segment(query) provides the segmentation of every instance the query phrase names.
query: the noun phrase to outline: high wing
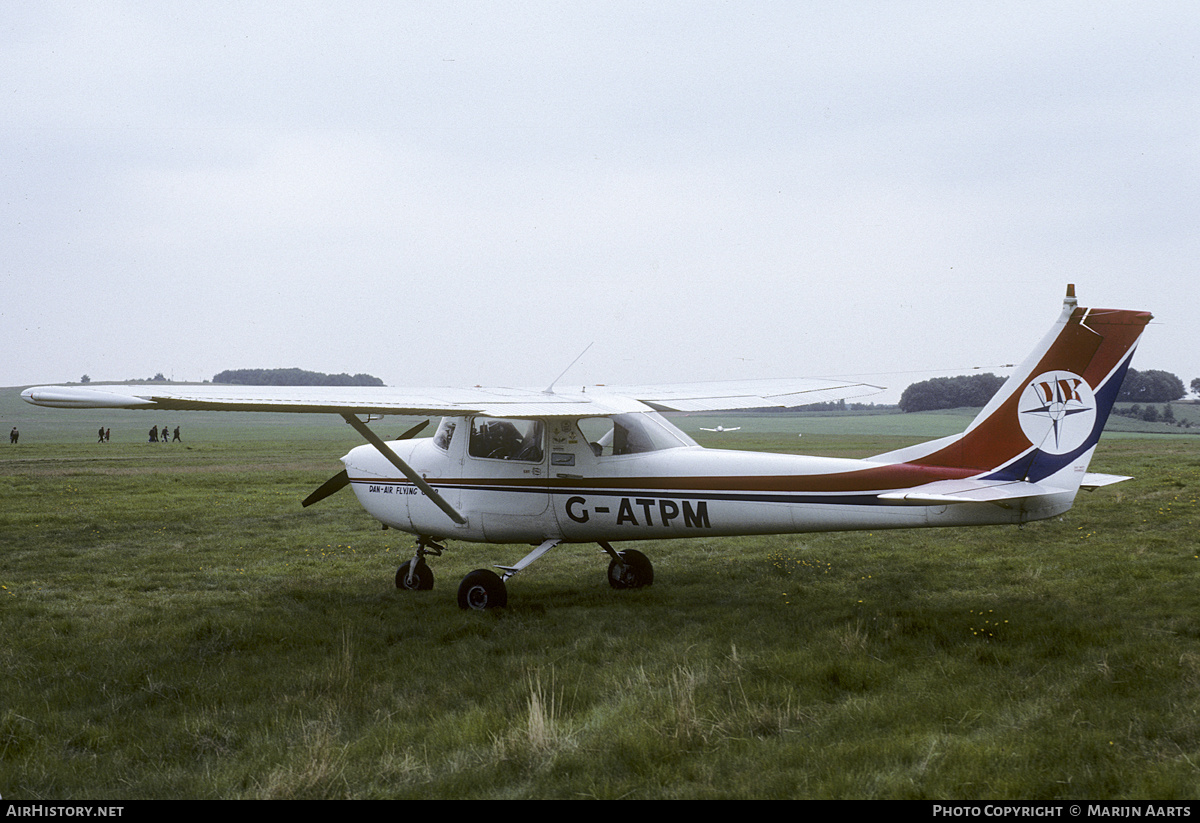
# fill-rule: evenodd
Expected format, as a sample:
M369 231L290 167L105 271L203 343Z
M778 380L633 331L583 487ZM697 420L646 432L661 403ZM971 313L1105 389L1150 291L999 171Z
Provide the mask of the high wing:
M608 391L636 398L655 410L689 412L799 406L877 394L886 388L869 384L810 378L800 379L741 380L683 384L649 385L608 388Z
M102 408L154 409L176 411L207 410L388 415L447 415L480 414L501 417L538 417L604 415L643 411L708 411L801 405L875 394L883 388L871 384L815 379L732 381L652 386L599 386L553 391L513 388L280 387L263 386L122 384L99 387L43 386L26 389L21 396L32 404L57 408L97 409Z

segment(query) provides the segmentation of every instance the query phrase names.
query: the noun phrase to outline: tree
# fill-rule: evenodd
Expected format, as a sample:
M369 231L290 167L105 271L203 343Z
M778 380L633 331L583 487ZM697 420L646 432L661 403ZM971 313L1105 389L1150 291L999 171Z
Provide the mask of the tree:
M1183 398L1185 391L1182 380L1175 375L1161 370L1149 370L1141 372L1129 368L1117 399L1123 402L1141 402L1164 403Z
M1190 387L1191 391L1195 394L1200 395L1200 378L1196 378L1191 381Z
M900 409L909 412L966 407L983 407L1004 383L1005 379L990 373L978 375L936 378L912 384L905 389L899 401Z

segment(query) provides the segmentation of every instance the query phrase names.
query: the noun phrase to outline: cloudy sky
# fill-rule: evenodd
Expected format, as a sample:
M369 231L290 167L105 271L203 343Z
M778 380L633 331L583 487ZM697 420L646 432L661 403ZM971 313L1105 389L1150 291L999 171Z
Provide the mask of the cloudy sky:
M899 388L934 371L990 367L1021 359L1056 318L1067 283L1076 283L1082 304L1155 312L1134 365L1200 378L1196 317L1200 304L1200 5L1182 2L422 2L107 2L7 2L0 28L0 386L165 376L202 381L225 369L287 367L378 375L391 385L546 385L591 343L565 383L622 383L765 377L856 375Z

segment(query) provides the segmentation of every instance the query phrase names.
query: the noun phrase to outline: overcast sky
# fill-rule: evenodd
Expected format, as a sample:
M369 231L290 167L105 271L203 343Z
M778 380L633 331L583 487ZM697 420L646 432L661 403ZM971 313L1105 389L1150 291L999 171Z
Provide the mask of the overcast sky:
M0 29L0 386L153 377L203 381L223 369L290 367L377 375L390 385L546 385L592 342L564 383L617 383L856 374L900 389L931 371L994 366L1022 359L1057 316L1067 283L1076 283L1082 305L1154 312L1134 365L1200 378L1200 270L1200 3L1188 2L432 2L109 2L6 2Z

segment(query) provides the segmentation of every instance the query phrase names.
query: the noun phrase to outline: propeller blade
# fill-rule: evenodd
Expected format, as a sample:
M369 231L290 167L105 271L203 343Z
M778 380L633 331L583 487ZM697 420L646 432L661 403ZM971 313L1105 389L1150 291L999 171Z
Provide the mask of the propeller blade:
M350 483L347 471L343 470L329 479L317 489L308 496L302 503L302 507L307 507L335 493Z
M307 507L330 496L349 484L348 472L344 470L329 479L305 499L302 503L302 507ZM431 421L427 419L401 434L396 440L406 440L418 435Z
M422 431L425 427L429 425L430 421L427 419L406 431L397 438L397 440L406 440L413 437Z

